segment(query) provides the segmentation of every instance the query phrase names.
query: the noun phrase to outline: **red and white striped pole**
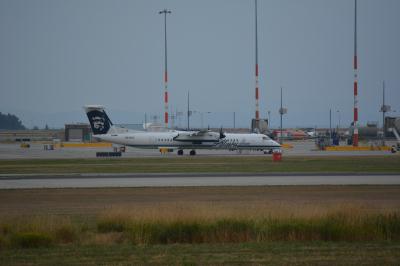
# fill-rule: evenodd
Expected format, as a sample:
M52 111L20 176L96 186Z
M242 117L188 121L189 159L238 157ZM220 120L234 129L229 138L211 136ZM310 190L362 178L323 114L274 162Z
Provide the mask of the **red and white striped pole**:
M258 54L258 37L257 18L257 0L255 0L255 118L257 122L259 119L259 77Z
M358 141L359 137L358 132L358 72L357 51L357 0L355 0L354 27L354 111L353 124L354 128L353 137L353 146L358 146Z
M169 116L168 111L168 75L167 70L165 70L164 85L164 119L165 127L168 128L168 120Z
M165 42L165 57L164 76L164 118L165 128L168 128L168 117L169 119L168 110L168 78L167 59L167 27L166 20L167 14L171 14L171 11L165 9L161 11L160 10L159 14L164 14L164 22Z

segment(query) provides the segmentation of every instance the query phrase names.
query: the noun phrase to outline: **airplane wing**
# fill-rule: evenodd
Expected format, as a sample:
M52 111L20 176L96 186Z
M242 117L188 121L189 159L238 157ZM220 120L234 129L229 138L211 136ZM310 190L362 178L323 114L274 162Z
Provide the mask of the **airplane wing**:
M183 131L178 133L178 135L173 138L175 141L190 142L218 142L220 139L220 134L218 133L207 130L200 130L202 131L183 132Z
M198 130L200 131L195 131L191 132L191 135L194 136L207 136L207 134L211 134L215 133L209 130Z

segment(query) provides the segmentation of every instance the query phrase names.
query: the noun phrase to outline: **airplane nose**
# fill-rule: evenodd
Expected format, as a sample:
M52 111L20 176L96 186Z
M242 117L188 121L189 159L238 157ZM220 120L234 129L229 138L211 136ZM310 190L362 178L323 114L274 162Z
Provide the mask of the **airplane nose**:
M274 141L272 141L273 145L277 147L281 147L281 146L278 142Z

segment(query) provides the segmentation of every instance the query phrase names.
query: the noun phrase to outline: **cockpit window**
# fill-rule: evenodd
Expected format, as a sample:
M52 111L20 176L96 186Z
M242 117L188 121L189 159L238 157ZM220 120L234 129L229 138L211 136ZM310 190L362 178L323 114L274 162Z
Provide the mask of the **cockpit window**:
M269 138L265 137L262 137L263 140L267 140Z

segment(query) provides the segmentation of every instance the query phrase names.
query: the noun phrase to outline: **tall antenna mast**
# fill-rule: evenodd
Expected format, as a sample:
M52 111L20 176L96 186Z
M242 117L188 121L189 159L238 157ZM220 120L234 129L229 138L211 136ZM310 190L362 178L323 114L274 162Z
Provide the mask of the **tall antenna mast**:
M354 129L353 138L353 146L358 146L358 138L359 140L358 131L358 77L357 46L357 0L355 0L354 17L354 110L354 114L353 125Z
M385 114L387 110L386 106L385 105L385 81L383 81L383 95L382 112L383 116L382 123L383 139L383 145L385 145Z
M257 0L255 0L255 115L256 123L259 123L259 77L258 78L259 74L258 55L258 31L257 12Z
M164 118L165 128L168 128L168 78L167 59L167 14L171 14L171 11L165 9L161 11L159 11L159 14L164 14L164 23L165 51L165 56L164 75Z
M187 99L187 128L188 132L190 128L190 114L189 99L189 92L188 90Z

